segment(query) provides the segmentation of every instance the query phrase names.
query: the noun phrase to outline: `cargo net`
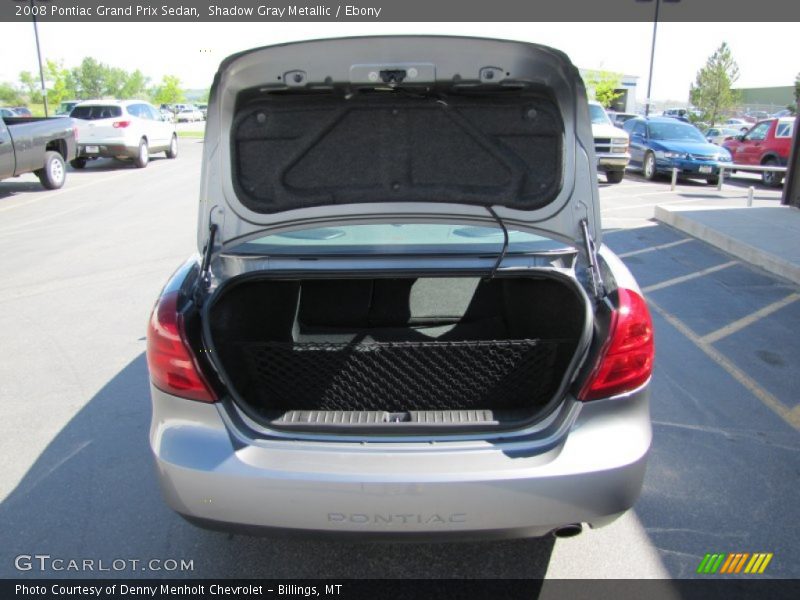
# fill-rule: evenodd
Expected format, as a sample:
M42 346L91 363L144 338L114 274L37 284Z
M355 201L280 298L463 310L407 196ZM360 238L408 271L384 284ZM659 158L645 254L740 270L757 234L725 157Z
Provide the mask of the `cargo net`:
M255 396L263 410L386 411L395 412L436 410L489 409L497 410L525 408L547 403L559 381L555 369L560 347L567 343L560 340L509 340L493 341L334 343L303 343L281 342L245 343L240 347L249 377L248 396Z

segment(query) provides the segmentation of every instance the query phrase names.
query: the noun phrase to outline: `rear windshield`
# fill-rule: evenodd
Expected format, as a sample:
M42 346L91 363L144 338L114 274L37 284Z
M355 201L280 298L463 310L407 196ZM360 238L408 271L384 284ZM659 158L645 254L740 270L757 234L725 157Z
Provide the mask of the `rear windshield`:
M120 106L106 105L92 105L90 106L78 106L74 108L70 114L70 117L85 120L91 120L109 118L114 118L122 116L122 110Z
M431 253L448 254L472 254L495 253L502 251L504 240L503 230L498 227L442 224L369 224L303 229L268 235L241 244L232 249L230 253L282 255L313 254L399 254ZM545 252L568 249L569 245L529 232L509 229L509 253Z

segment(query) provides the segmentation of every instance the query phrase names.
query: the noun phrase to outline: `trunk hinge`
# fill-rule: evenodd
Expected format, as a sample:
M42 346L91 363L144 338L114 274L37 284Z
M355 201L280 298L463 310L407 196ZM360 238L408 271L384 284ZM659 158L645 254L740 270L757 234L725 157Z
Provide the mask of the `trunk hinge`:
M594 241L589 231L588 223L587 219L582 219L580 223L582 232L584 245L589 265L587 268L588 275L591 282L593 295L599 300L606 295L605 289L597 258L597 249Z
M211 282L210 267L211 259L213 252L215 239L218 228L217 223L211 223L209 226L209 233L207 242L203 252L203 256L200 269L200 280L204 291L210 287Z

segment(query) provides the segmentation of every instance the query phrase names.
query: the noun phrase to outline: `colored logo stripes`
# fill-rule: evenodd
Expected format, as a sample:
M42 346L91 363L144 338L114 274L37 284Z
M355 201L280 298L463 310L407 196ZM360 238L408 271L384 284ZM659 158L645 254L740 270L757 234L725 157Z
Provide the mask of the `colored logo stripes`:
M728 553L710 554L705 555L698 567L696 572L702 574L737 574L741 573L750 574L762 574L773 557L773 553Z

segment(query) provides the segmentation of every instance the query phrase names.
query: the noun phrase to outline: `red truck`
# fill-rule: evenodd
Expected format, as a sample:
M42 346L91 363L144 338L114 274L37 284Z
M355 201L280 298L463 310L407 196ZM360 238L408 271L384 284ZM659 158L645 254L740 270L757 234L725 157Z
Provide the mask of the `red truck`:
M794 117L765 119L758 122L745 134L728 139L723 142L723 146L732 154L734 164L749 165L780 166L786 166L789 158L795 121ZM762 178L764 184L773 187L780 187L784 176L783 172L763 171Z

